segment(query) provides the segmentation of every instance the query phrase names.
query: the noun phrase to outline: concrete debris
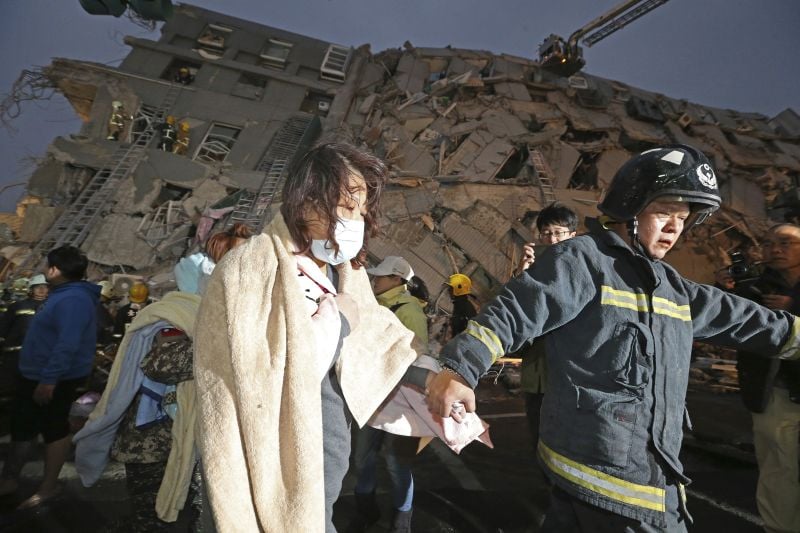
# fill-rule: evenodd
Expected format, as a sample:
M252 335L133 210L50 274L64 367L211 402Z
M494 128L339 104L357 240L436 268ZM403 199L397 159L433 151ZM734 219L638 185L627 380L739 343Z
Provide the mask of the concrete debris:
M137 231L142 223L143 217L128 216L121 214L112 214L104 218L103 223L93 227L88 237L81 247L90 261L104 265L129 267L135 269L140 269L150 266L154 261L152 247L138 235Z
M553 198L576 210L582 218L597 215L596 206L618 168L635 153L666 143L691 144L710 156L717 172L725 205L709 222L691 231L667 259L692 280L713 282L713 271L728 261L727 252L752 246L773 221L800 219L800 115L790 108L774 117L700 105L581 72L564 80L544 71L531 59L477 50L405 46L371 55L367 46L359 48L349 66L325 65L342 69L333 81L320 75L321 53L329 45L312 39L293 48L290 63L272 62L264 69L258 51L242 49L215 61L175 54L177 38L195 42L198 23L211 13L187 5L163 26L161 41L128 38L133 50L118 68L61 58L42 71L72 104L85 123L80 135L55 139L29 182L28 192L39 205L29 205L15 239L35 244L59 212L72 204L100 169L113 163L114 152L156 121L158 107L170 96L169 69L187 65L197 77L191 86L182 86L169 112L188 129L188 148L183 156L156 149L154 141L116 184L113 197L83 245L92 262L153 273L181 254L190 252L211 233L247 216L249 201L269 206L280 191L264 189L268 169L286 169L294 154L318 139L347 139L367 147L386 161L393 176L383 195L383 234L370 240L370 259L377 261L388 255L404 255L431 290L432 314L450 310L444 282L455 271L472 275L476 294L489 297L507 280L518 259L521 244L536 239L531 220ZM133 119L119 142L105 139L113 101L121 102ZM553 190L544 186L530 158L537 151L542 157ZM248 23L248 43L259 30L269 39L273 30Z
M33 243L37 242L57 218L63 209L59 207L49 207L38 204L29 204L26 208L19 234L19 241L25 243Z

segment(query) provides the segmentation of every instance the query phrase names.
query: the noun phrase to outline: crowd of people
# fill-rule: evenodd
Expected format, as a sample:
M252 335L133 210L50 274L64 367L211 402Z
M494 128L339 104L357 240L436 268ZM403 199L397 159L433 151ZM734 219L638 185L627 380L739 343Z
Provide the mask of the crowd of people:
M31 509L59 495L58 475L74 443L76 468L85 487L97 483L111 459L124 464L132 513L113 527L120 531L163 531L185 514L195 531L335 531L332 511L353 458L357 514L347 532L366 532L381 516L376 499L378 455L383 455L392 484L391 532L412 531L415 455L430 438L439 437L455 451L482 437L485 427L475 413L475 387L493 363L506 354L520 354L528 420L538 460L552 490L541 532L686 531L691 522L684 486L689 482L679 458L692 344L696 340L738 348L743 397L752 412L759 468L758 507L769 531L800 531L798 462L800 324L793 315L800 310L800 227L783 223L768 231L766 269L748 281L720 276L718 287L694 283L663 261L685 230L701 223L721 205L715 172L704 154L687 145L664 146L638 154L618 170L586 233L578 236L578 215L562 204L547 205L535 217L538 242L525 244L513 276L493 299L477 304L469 275L455 271L446 282L451 298L448 344L431 354L428 288L405 257L389 256L367 269L368 239L379 231L381 195L389 172L381 160L346 143L323 143L299 157L286 179L279 212L258 236L239 225L211 236L201 251L180 260L173 270L177 289L154 300L144 282L130 286L125 304L111 312L112 285L85 281L88 261L76 247L60 247L48 253L45 271L28 281L27 296L8 306L0 319L3 381L13 395L10 450L0 477L0 496L15 493L24 460L39 435L45 443L44 477L36 492L19 505ZM69 412L95 366L97 342L119 343L103 391L87 422L73 435Z

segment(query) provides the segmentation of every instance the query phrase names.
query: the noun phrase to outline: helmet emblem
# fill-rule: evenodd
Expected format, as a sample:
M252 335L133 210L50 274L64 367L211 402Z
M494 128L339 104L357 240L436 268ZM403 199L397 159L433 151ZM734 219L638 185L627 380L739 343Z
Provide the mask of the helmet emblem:
M717 189L717 182L715 174L713 170L709 164L705 163L696 168L696 172L701 184L708 188Z

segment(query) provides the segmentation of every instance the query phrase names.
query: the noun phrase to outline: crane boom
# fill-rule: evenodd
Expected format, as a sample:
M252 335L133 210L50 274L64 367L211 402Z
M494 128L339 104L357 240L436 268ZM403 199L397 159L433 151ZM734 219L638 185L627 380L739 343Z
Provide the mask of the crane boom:
M588 47L592 46L603 39L634 21L650 11L669 1L667 0L646 0L628 11L610 20L591 34L582 39L582 43ZM590 28L587 32L592 30Z
M539 47L539 61L543 68L562 76L569 76L580 70L585 64L583 57L582 50L577 42L586 35L582 42L589 47L622 28L649 12L667 2L669 0L624 0L620 4L573 32L567 41L555 34L549 35Z

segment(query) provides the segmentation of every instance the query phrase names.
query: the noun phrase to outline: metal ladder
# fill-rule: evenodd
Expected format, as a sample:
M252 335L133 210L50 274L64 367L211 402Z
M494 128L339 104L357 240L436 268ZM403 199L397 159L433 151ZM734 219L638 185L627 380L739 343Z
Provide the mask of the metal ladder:
M553 185L552 175L540 151L529 146L529 159L535 171L539 187L542 193L542 198L545 205L549 205L556 201Z
M310 145L320 130L320 122L317 116L298 115L288 119L277 132L255 170L266 173L257 193L243 192L240 197L226 224L226 229L237 223L243 223L256 232L260 232L266 222L269 207L280 192L290 165L294 158L298 153L301 147Z
M135 137L134 141L128 145L120 145L110 158L108 163L93 176L77 197L56 220L32 249L30 254L17 269L22 270L37 267L44 254L54 248L67 245L80 246L96 223L102 213L106 211L119 183L134 171L156 134L156 127L164 121L168 111L174 106L182 89L182 85L174 84L170 88L145 129Z

